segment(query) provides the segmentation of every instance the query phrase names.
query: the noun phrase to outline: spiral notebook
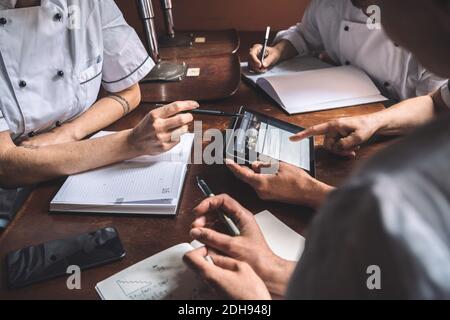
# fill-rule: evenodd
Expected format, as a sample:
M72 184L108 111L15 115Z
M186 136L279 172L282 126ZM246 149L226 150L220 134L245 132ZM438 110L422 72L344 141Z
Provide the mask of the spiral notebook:
M177 210L187 170L195 134L185 134L178 145L170 151L157 156L146 156L140 157L102 168L71 176L66 181L50 204L50 211L58 212L138 214L175 215ZM102 132L93 137L94 139L112 133Z

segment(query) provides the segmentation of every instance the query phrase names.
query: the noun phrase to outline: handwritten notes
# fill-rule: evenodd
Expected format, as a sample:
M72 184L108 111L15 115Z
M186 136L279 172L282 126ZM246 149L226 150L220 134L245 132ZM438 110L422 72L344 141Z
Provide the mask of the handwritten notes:
M102 298L108 300L168 300L189 299L187 300L201 299L206 300L215 297L209 288L204 282L199 280L196 274L185 265L182 259L185 253L195 249L189 244L185 243L170 248L160 253L142 261L97 284L96 289Z
M96 289L102 299L109 300L208 300L222 298L214 291L191 270L187 267L183 261L184 254L203 245L199 242L194 240L191 244L185 243L174 246L134 265L97 284ZM298 261L303 251L305 239L276 218L267 210L255 216L269 246L276 254L285 259Z

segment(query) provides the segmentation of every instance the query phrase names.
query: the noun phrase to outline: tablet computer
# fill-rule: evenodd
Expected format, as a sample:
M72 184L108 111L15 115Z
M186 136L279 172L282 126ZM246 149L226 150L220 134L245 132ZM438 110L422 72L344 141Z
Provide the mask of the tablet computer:
M269 159L274 159L297 166L308 172L311 176L315 177L314 139L312 137L299 142L290 142L289 137L305 129L301 127L273 118L267 116L257 112L251 111L242 106L239 111L240 117L234 117L230 124L226 139L225 150L225 157L229 158L240 164L249 165L255 161L261 161L265 162Z

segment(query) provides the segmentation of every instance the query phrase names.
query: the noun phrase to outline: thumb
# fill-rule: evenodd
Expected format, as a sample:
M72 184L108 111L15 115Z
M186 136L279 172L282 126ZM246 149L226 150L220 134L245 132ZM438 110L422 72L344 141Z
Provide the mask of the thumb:
M278 57L277 56L273 50L269 50L267 56L263 58L263 68L268 68L273 65L278 61Z

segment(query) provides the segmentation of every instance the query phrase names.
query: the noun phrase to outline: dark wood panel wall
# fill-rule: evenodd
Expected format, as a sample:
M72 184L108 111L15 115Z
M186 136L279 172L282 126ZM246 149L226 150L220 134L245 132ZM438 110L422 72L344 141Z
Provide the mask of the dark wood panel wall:
M310 0L173 0L175 22L177 30L216 30L233 28L243 31L262 31L268 24L275 30L281 30L298 22ZM136 0L115 0L123 12L128 22L139 31L142 28L138 18ZM160 31L163 28L162 17L159 0L153 0L153 4L156 12L156 18L157 26Z

